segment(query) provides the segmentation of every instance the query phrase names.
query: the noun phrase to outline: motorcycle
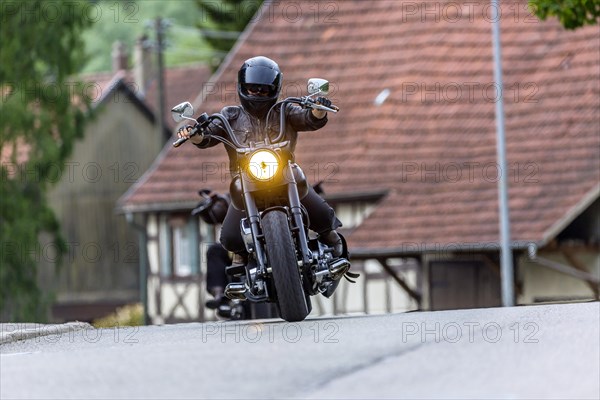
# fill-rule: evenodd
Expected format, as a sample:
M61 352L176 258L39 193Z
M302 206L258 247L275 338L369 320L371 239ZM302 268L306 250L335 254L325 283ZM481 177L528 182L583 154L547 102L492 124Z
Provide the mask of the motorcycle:
M307 108L337 113L340 109L332 104L329 108L314 101L316 95L328 95L329 83L323 79L313 78L308 81L308 95L301 97L289 97L274 104L266 118L268 127L272 111L280 106L280 130L276 138L272 140L266 134L262 141L243 145L239 143L227 119L219 113L209 115L204 113L194 120L194 108L188 101L180 104L171 109L173 118L177 122L185 120L195 121L189 137L198 134L208 137L207 126L214 121L219 121L227 133L227 137L211 136L236 150L238 169L230 185L231 200L234 207L245 212L246 217L241 220L240 229L249 257L247 265L243 267L231 266L227 268L227 273L240 279L227 285L225 295L231 299L260 303L264 302L275 303L281 318L289 322L304 320L312 310L310 296L321 294L330 298L343 276L352 282L359 275L349 272L350 264L346 243L342 236L344 251L340 257L335 257L332 248L309 236L308 227L308 214L299 201L308 193L308 183L305 175L286 148L288 141L284 141L285 116L284 107L291 103ZM189 138L180 138L172 144L177 148Z
M244 320L277 317L277 312L270 304L245 302L237 299L230 299L220 294L206 301L204 306L214 311L216 319L235 320ZM214 295L216 287L225 287L228 282L239 281L239 278L227 277L225 266L232 262L227 251L218 243L213 243L206 252L207 262L207 282L210 278L211 287L207 286L207 292ZM222 223L229 204L228 197L214 192L209 189L201 189L198 193L202 199L191 212L191 216L197 216L208 225L214 225Z

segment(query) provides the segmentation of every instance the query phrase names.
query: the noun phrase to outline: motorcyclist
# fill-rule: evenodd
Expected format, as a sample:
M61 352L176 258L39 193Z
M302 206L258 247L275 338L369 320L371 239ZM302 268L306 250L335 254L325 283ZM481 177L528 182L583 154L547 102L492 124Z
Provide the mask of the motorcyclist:
M272 111L267 125L267 114L271 107L276 103L281 91L283 75L275 62L267 57L259 56L246 60L238 72L237 90L241 106L226 106L220 112L229 122L238 141L243 144L262 141L267 133L271 139L276 138L279 132L280 111L278 107ZM339 257L344 251L343 241L336 231L342 224L336 217L333 209L309 186L308 194L300 201L308 212L310 223L309 228L318 233L321 242L333 248L334 256ZM283 140L289 141L286 149L293 155L299 131L312 131L322 128L327 122L327 113L321 110L305 109L293 104L286 104L284 111L286 123ZM240 220L245 217L243 211L238 210L230 204L222 226L220 241L225 248L234 253L233 264L241 266L247 264L247 253L240 231ZM198 147L204 149L221 143L210 136L227 136L226 132L219 121L214 121L206 128L207 136L199 135L189 136L192 126L181 127L177 133L179 138L188 138ZM235 149L225 146L229 157L231 174L237 173L237 158ZM330 106L332 102L325 97L317 97L316 102L325 106Z

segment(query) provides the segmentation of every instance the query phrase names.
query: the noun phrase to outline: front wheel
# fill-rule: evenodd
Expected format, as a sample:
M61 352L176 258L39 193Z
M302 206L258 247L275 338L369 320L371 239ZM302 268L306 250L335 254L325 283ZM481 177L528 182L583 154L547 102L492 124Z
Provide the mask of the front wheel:
M288 223L287 215L281 211L272 211L265 214L262 220L262 227L267 255L267 259L272 272L281 318L289 322L303 321L309 313L309 307L304 293L294 245Z

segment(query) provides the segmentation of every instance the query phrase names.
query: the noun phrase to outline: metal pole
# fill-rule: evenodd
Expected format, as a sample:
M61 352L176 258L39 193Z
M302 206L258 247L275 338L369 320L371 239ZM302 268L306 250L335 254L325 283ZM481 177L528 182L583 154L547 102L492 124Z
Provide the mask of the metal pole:
M496 14L492 21L492 25L494 68L494 78L499 95L495 106L496 122L497 162L501 173L498 182L498 193L500 228L501 260L501 280L502 302L503 307L514 306L514 277L512 253L510 246L510 221L509 217L507 176L508 174L506 156L504 122L502 62L500 35L500 20L501 14L499 0L491 0L492 9L496 11Z
M155 23L157 47L157 61L158 66L157 70L158 78L158 102L157 119L156 119L159 132L159 137L163 137L168 141L170 137L169 132L165 133L164 126L163 112L165 106L164 77L164 59L163 55L164 45L163 37L165 25L161 17L157 17Z

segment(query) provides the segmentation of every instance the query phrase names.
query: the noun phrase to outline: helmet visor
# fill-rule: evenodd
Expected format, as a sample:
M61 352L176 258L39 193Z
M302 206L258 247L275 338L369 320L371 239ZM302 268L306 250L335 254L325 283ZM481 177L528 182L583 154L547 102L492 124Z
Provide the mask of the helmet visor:
M260 93L264 93L269 96L275 96L280 85L280 73L274 69L258 66L252 66L247 68L240 70L238 79L244 93L244 94L249 95L248 91L252 89L256 90Z
M276 93L276 89L273 85L251 84L242 84L242 92L246 95L250 96L265 97L273 97Z

